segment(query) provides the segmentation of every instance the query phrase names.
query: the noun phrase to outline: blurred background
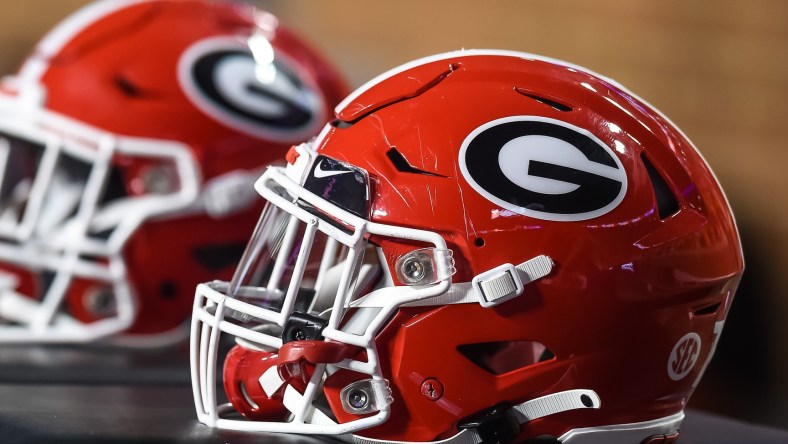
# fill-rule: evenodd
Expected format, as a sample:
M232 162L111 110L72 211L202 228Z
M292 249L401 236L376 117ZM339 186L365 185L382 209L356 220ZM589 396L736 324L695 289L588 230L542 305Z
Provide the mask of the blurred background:
M667 114L697 145L720 179L736 214L742 238L747 268L714 359L689 406L782 428L788 427L788 320L788 298L784 296L788 283L788 197L788 149L785 110L788 94L788 2L780 0L733 1L669 0L638 2L619 0L501 0L493 2L462 0L311 1L305 0L260 0L251 2L277 15L281 21L307 39L337 65L355 87L385 70L419 57L460 48L498 48L525 51L570 61L617 80ZM85 0L27 0L23 2L4 2L0 15L0 74L13 73L40 37L66 15L89 2Z

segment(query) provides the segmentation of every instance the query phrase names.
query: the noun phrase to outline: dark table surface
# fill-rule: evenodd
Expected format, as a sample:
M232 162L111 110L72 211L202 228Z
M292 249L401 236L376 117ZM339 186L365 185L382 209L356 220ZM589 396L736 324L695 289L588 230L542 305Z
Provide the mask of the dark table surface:
M0 354L0 443L220 443L235 444L258 443L295 443L326 442L311 437L221 431L206 427L196 421L189 382L188 359L185 347L150 352L121 350L97 347L86 349L71 347L2 347ZM747 423L695 410L689 410L681 428L681 444L788 444L788 432Z

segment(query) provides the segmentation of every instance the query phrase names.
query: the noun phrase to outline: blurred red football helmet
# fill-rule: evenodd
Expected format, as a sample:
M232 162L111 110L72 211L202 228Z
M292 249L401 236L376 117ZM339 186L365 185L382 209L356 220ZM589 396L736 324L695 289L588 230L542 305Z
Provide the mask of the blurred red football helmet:
M231 429L340 435L340 439L360 443L397 442L488 443L513 441L579 443L624 442L667 443L676 439L686 402L712 356L743 267L740 243L730 208L712 172L687 138L664 116L614 82L567 63L516 52L460 51L415 61L376 78L343 101L336 109L337 118L312 142L293 149L286 167L269 167L255 187L269 202L232 281L199 285L192 327L192 376L198 418L206 424ZM237 343L223 363L224 386L229 403L223 404L214 386L219 333L234 334Z
M198 0L98 1L67 18L41 41L15 77L5 78L0 90L0 267L3 271L0 293L0 341L84 342L123 332L126 344L156 345L183 337L196 284L219 275L230 277L262 208L251 186L266 164L283 157L288 147L313 137L326 122L332 107L348 92L334 69L305 43L278 24L276 17L247 5Z

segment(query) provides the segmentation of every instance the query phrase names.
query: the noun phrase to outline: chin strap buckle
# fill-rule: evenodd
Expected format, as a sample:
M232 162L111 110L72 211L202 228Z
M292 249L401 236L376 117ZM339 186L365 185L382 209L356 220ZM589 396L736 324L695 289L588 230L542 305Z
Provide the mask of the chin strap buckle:
M472 280L472 286L479 302L484 308L495 306L519 296L523 291L526 285L549 274L552 270L554 264L551 258L545 255L540 255L518 265L504 264L475 276Z
M512 406L506 403L501 403L468 418L458 425L459 430L468 430L464 433L476 433L476 438L471 441L482 444L504 444L512 441L520 433L521 425L536 419L570 410L585 409L599 409L601 405L601 400L594 390L582 389L575 389L550 394Z
M462 430L469 429L474 431L480 439L481 444L504 444L510 442L520 433L521 427L513 409L507 403L501 403L470 417L458 425L458 429Z

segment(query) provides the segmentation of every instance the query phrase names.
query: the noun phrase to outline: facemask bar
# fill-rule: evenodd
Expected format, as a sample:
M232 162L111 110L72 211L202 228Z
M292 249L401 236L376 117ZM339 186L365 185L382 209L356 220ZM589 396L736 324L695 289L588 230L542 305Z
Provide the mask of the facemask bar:
M115 136L56 114L40 110L25 109L21 120L15 113L20 112L15 101L2 98L0 102L0 133L27 141L44 147L22 218L18 225L4 229L0 241L0 261L38 273L44 271L55 274L40 302L17 292L15 278L5 273L4 286L0 290L0 342L84 342L94 340L123 331L132 324L136 311L136 305L121 256L123 246L140 224L148 218L190 211L198 195L200 178L193 157L185 145L169 141ZM120 199L98 208L114 156L137 157L173 165L179 188L170 194L149 194ZM73 214L42 233L36 231L47 209L42 207L51 191L52 178L59 161L67 157L87 165L87 173ZM114 305L114 315L87 324L60 312L70 285L75 278L84 278L111 286ZM109 237L90 236L91 231L110 231ZM16 324L2 324L5 319Z
M207 425L227 429L251 431L320 434L344 434L375 426L385 421L391 409L386 404L374 415L341 424L336 423L312 405L322 390L322 383L327 371L346 369L369 375L372 380L387 384L382 374L374 339L384 324L398 307L407 302L420 300L446 293L451 286L450 273L441 270L445 278L434 284L415 287L386 287L391 296L388 303L375 312L363 334L351 333L340 328L340 322L355 295L353 290L362 252L369 236L374 235L424 243L440 250L446 250L446 243L438 233L373 223L350 213L308 191L290 178L284 169L272 167L256 182L255 189L270 203L291 216L291 223L302 222L306 227L298 258L280 311L263 308L229 296L223 290L239 291L239 285L216 282L198 285L193 311L191 346L192 383L198 419ZM234 410L227 404L217 405L216 378L219 339L222 332L230 334L250 345L265 350L279 350L282 346L282 339L266 332L230 321L240 313L259 324L271 323L283 329L293 312L298 289L303 275L303 259L309 256L312 238L318 231L328 236L329 241L324 248L329 252L344 245L348 250L337 293L330 310L327 325L321 335L328 340L356 346L366 351L367 362L346 358L334 364L318 365L303 395L289 385L285 394L285 405L293 414L290 422L269 422L229 419L221 416ZM348 230L342 229L307 210L295 201L304 202L337 221ZM326 285L320 272L314 287ZM324 272L330 264L321 262L319 269ZM275 265L272 275L275 282L278 271ZM286 233L282 242L290 242ZM273 291L270 286L259 291ZM256 235L252 242L261 241ZM247 251L255 249L254 243Z

